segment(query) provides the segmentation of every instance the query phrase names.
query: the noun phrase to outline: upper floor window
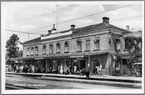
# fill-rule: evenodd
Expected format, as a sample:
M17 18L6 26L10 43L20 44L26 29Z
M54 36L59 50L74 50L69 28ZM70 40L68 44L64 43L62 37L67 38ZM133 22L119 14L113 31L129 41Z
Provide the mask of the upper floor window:
M38 55L38 47L36 45L35 50L35 55Z
M35 54L34 53L34 48L32 46L31 51L31 55Z
M42 54L46 54L46 45L43 45L43 47Z
M30 54L29 46L26 51L26 55L29 56Z
M52 54L53 52L53 45L51 44L49 44L49 53Z
M87 39L86 42L86 50L90 50L90 39Z
M98 37L94 39L95 50L99 50L100 48L100 37L99 39Z
M121 43L120 39L116 39L116 50L120 51L121 47Z
M60 53L61 49L61 47L60 43L57 43L56 46L56 53Z
M64 51L65 53L69 52L69 44L70 43L66 42L64 44Z
M77 40L77 51L82 51L82 40Z

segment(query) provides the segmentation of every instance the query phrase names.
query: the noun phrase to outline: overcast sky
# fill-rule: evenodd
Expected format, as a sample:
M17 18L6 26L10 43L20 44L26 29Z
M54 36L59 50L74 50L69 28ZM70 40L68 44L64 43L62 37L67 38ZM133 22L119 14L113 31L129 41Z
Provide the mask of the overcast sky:
M37 33L47 34L47 30L52 29L52 25L56 23L56 11L55 13L56 7L56 3L58 6L58 23L73 19L80 17L81 17L95 13L101 12L127 5L130 5L130 6L114 10L91 16L81 19L79 19L58 25L58 31L69 29L71 24L75 24L77 28L78 27L85 26L93 24L101 23L102 21L102 17L106 16L110 18L110 23L114 25L118 26L122 28L126 28L126 24L130 26L130 29L134 29L134 30L143 28L142 27L142 17L137 17L142 15L142 5L136 3L131 5L129 3L125 3L125 0L123 5L123 3L113 4L104 4L96 2L89 2L85 3L81 2L81 3L74 2L62 3L64 2L59 3L45 2L6 2L2 3L2 11L4 12L6 29L7 29L26 32L30 30L36 29L44 26L48 26L49 27L42 28L34 31L30 31L30 32ZM20 37L20 41L23 42L28 40L28 34L16 33ZM6 36L6 40L15 32L6 31L5 30ZM30 36L29 34L29 39L31 39L41 36L37 34L31 34ZM41 14L46 14L44 15ZM134 18L131 17L136 17ZM126 19L123 18L128 18Z

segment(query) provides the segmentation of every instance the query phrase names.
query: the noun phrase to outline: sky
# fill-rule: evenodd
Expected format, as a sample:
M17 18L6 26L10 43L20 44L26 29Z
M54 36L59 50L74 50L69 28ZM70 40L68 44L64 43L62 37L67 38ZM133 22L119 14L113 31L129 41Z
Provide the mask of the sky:
M77 29L77 27L81 27L93 24L101 23L102 21L102 17L106 16L110 18L110 24L112 24L121 28L126 28L126 24L130 26L130 30L134 31L143 29L142 28L143 12L143 7L141 3L136 3L126 2L124 1L120 3L113 3L115 2L110 3L88 2L2 2L2 12L5 19L4 20L5 26L5 30L13 30L23 32L39 33L37 34L30 34L14 32L9 31L5 31L6 36L5 37L5 41L7 41L11 35L15 33L19 36L21 42L22 42L38 37L42 34L47 34L48 32L47 31L51 29L52 29L52 25L57 23L64 22L70 20L69 22L58 24L58 26L56 26L58 31L69 29L71 24L75 24ZM81 19L73 20L71 19L73 19L89 15L94 13L98 13L98 14L86 17ZM114 10L106 12L104 12L111 9L115 9ZM122 7L125 6L127 7ZM121 7L123 8L118 8ZM55 11L58 10L57 12Z

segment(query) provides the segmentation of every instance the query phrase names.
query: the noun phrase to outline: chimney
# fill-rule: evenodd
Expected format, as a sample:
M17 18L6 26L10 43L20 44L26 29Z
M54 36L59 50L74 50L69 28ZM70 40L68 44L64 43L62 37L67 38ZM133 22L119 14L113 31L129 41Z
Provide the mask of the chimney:
M106 17L101 18L103 19L103 23L109 24L109 19L110 18Z
M44 37L44 35L39 35L42 37Z
M71 26L70 24L71 30L75 29L75 25L72 24Z
M56 31L55 24L53 24L53 26L52 31Z
M48 30L48 34L51 34L52 32L52 30Z
M129 25L128 26L127 24L126 29L129 30Z

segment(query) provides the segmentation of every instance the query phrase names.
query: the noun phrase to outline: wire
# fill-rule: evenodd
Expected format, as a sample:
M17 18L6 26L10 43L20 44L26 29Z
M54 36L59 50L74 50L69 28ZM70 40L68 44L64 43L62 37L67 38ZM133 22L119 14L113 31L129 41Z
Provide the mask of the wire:
M50 13L45 13L38 15L33 16L25 19L14 22L14 23L23 22L27 20L31 19L42 16L51 14L56 11L52 11L52 13L48 12ZM70 7L74 6L76 5L71 5L66 7L56 10L59 11L66 9Z
M139 16L135 16L124 18L119 19L115 20L111 20L114 21L125 20L130 18L131 19L139 17L142 17L144 15L137 15Z
M38 35L42 34L43 35L42 33L36 33L32 32L34 33L30 32L25 32L14 30L7 30L5 31L15 32L28 34L38 34ZM144 15L137 15L139 16L135 16L124 18L120 19L112 20L113 22L116 21L122 20L131 19L143 16ZM45 30L44 32L46 32ZM42 32L42 31L41 30L41 32Z
M72 21L79 19L85 18L91 16L99 14L106 12L111 11L122 8L127 7L132 5L130 4L131 5L127 5L115 8L111 9L105 11L99 12L92 14L81 17L69 20L63 22L57 23L60 24ZM43 28L53 26L51 25L48 25L38 28L30 30L28 32L41 29Z
M38 34L39 35L43 33L34 33L26 32L15 30L10 30L6 29L6 31L14 32L27 34Z

